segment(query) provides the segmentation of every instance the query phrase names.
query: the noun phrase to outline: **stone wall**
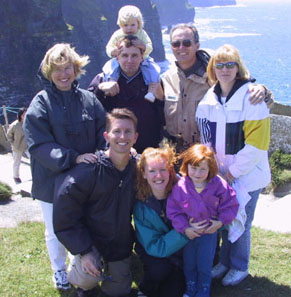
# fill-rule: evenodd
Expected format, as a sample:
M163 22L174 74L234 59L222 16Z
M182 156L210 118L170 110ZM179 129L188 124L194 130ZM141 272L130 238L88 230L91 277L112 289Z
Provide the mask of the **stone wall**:
M269 154L272 154L276 149L280 149L282 152L286 153L291 154L291 132L290 134L291 128L291 117L288 116L271 114L270 116L271 118L271 141L269 150Z

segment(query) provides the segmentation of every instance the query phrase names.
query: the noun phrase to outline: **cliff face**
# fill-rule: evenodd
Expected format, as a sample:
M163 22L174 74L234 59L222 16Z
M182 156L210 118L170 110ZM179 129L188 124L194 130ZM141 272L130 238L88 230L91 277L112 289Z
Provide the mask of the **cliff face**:
M195 7L202 7L219 6L232 5L236 5L236 0L189 0L190 4L194 6Z
M39 64L48 46L59 40L68 41L70 36L66 26L62 18L61 7L61 1L17 0L19 1L2 0L0 14L0 55L1 59L0 80L0 104L6 103L7 106L18 106L28 103L38 86L36 74Z
M145 20L145 28L152 40L154 49L151 55L157 62L165 59L158 13L156 7L152 5L151 0L133 0L129 1L117 0L77 0L73 1L67 0L20 0L16 1L2 0L0 14L0 55L1 59L0 78L0 105L5 104L9 106L19 106L28 105L32 98L40 88L36 75L40 63L46 51L54 44L60 42L68 42L73 44L79 53L90 55L91 63L86 67L87 73L80 82L82 87L86 88L94 75L101 71L102 66L108 58L105 53L105 46L112 33L118 28L116 24L118 10L125 4L137 5L141 10ZM3 116L0 120L3 124Z
M152 1L157 7L160 17L160 21L162 26L168 26L173 25L179 23L183 23L194 22L195 10L193 7L190 7L188 0L152 0Z

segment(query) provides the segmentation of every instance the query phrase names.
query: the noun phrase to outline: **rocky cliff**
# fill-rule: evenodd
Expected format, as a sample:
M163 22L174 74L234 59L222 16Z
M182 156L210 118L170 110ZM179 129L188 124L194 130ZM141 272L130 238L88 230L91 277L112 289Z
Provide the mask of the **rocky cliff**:
M236 0L189 0L190 4L194 6L195 7L202 7L219 6L232 5L236 5Z
M158 12L150 0L131 0L127 1L119 0L74 0L19 0L15 1L7 0L2 0L0 14L0 55L1 59L0 80L0 105L5 104L9 106L19 106L28 105L33 96L40 88L36 75L40 63L47 49L57 42L69 42L73 44L79 53L90 55L91 63L86 67L87 73L80 82L82 87L86 88L88 84L96 73L100 72L103 64L108 58L105 53L105 46L111 35L117 28L116 21L119 8L126 4L137 5L141 10L145 20L145 28L152 40L154 49L152 56L157 62L165 59ZM4 117L0 117L2 124Z
M2 0L0 14L0 55L1 59L0 80L0 104L6 103L7 106L18 106L27 104L30 100L38 87L38 83L36 77L36 73L40 62L48 47L59 40L64 41L69 41L70 35L66 25L63 21L61 7L61 1L20 0L16 1Z
M190 6L188 0L152 0L152 1L157 7L160 17L160 22L162 26L170 26L179 23L183 23L194 22L195 10L194 8Z

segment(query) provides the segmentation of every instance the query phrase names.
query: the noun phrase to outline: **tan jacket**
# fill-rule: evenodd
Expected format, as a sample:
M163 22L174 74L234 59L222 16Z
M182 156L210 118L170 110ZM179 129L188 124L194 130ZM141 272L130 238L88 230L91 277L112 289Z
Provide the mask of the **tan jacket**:
M175 65L172 65L170 69L165 72L162 77L165 95L165 104L164 108L166 124L166 129L170 135L178 138L182 138L184 147L187 147L192 144L200 141L200 137L195 115L198 104L210 87L208 82L206 73L201 77L195 74L191 74L187 79L183 71Z
M8 130L7 132L7 136L8 140L11 144L14 151L24 152L27 148L27 145L26 140L24 136L22 125L22 123L17 120L10 125Z

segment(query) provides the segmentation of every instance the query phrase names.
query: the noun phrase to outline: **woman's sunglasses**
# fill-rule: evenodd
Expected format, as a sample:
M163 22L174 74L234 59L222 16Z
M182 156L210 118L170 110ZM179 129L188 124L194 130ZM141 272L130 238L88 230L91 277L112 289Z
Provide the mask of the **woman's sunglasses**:
M171 42L172 47L174 48L178 48L182 45L181 44L185 47L190 47L192 44L192 40L188 39L186 39L181 41L179 40Z
M238 64L235 62L228 62L226 63L216 63L215 67L220 70L224 68L225 65L226 69L232 69Z

